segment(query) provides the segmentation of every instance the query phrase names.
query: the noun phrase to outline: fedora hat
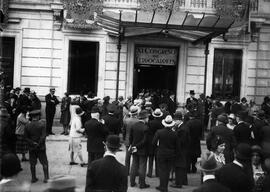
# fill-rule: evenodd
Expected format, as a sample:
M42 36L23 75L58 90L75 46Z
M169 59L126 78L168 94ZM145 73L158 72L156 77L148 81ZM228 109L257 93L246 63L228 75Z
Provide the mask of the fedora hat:
M136 106L132 105L129 110L129 114L132 115L134 115L138 113L139 108Z
M85 112L79 107L78 108L77 107L75 111L78 116L82 116Z
M251 160L252 149L251 148L249 144L243 143L239 143L241 144L238 144L235 150L236 156L235 154L236 159L245 161L247 160Z
M162 120L162 123L164 127L173 127L175 124L175 120L174 122L171 115L167 115L165 119Z
M1 171L1 175L5 177L9 177L13 176L17 174L22 170L19 158L14 154L10 153L9 153L2 156Z
M222 165L218 163L217 162L215 158L215 156L213 152L207 151L207 152L202 154L201 157L201 159L197 162L196 166L198 170L200 170L204 172L213 172L219 169Z
M223 123L226 124L227 122L227 117L224 115L218 115L217 119L218 121Z
M138 119L145 119L149 117L149 115L148 111L144 110L141 110L138 115Z
M108 148L117 149L119 149L121 147L120 138L119 136L115 135L109 135L106 140L106 143L105 143Z
M49 186L46 192L56 192L54 191L61 192L67 192L65 191L73 192L73 191L75 192L76 186L76 181L75 177L62 175L61 175L53 177L49 180L48 181L48 186Z
M154 112L152 112L152 116L155 117L162 117L163 116L163 112L159 109L161 108L156 108Z

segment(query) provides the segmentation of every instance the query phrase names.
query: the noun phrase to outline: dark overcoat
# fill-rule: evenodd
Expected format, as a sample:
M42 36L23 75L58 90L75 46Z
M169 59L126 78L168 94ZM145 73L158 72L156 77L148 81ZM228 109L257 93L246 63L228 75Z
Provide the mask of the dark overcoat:
M130 134L130 138L129 136L130 141L130 145L132 146L136 146L137 148L137 152L134 154L138 155L145 156L148 154L147 148L147 144L148 126L144 122L140 121L136 123L131 127Z
M108 131L105 125L98 121L97 119L91 118L90 120L86 121L85 126L85 131L88 139L87 140L87 151L89 152L96 153L100 153L104 152L104 146L103 142L105 142L108 134Z
M107 126L109 133L109 134L113 134L118 135L121 131L121 125L120 120L113 115L109 114L108 114L103 117L103 118L105 122L106 127Z
M154 155L156 148L157 147L153 146L152 142L155 134L157 130L159 130L163 128L163 126L161 122L162 119L160 118L156 118L148 122L149 129L148 134L147 144L147 148L149 155Z
M241 122L237 124L233 130L237 143L244 143L251 144L251 129L248 124L244 122Z
M88 168L87 172L86 181L86 185L85 192L92 192L97 191L101 192L102 191L107 192L105 191L126 192L127 190L127 178L128 176L126 167L117 161L114 157L110 156L106 156L101 159L96 160L92 162Z

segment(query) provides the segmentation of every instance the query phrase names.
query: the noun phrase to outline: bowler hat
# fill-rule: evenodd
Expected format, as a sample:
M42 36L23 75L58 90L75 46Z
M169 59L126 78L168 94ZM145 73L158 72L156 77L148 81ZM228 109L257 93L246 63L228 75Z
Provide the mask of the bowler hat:
M109 135L106 140L106 146L109 148L115 149L119 149L121 147L120 138L119 136L115 135Z
M227 117L224 115L218 115L217 119L218 121L223 123L226 124L227 122Z
M222 165L218 163L217 162L215 158L215 156L213 152L208 151L208 152L202 154L200 161L198 161L196 165L197 169L198 169L204 172L213 172L219 169Z
M149 115L148 111L144 110L141 110L138 115L138 119L145 119L149 117Z
M245 143L241 143L239 144L238 144L235 150L236 155L236 159L241 160L250 160L251 158L252 151L250 145Z
M19 158L14 154L10 153L9 153L2 156L1 171L1 175L4 177L9 177L13 176L17 174L22 170Z
M47 192L56 192L54 191L61 192L67 192L65 191L73 192L73 191L75 192L76 184L76 182L75 177L69 176L59 175L61 176L56 176L50 179L48 182L49 187L48 188L46 191Z
M29 112L29 115L32 116L36 116L41 114L41 110L33 110Z
M84 112L79 106L78 109L77 107L75 111L78 116L82 116L84 113Z
M138 113L139 108L136 106L132 105L129 110L129 114L132 115L134 115Z
M190 90L190 95L195 95L195 94L194 90Z
M23 92L26 93L30 93L30 88L29 87L25 87Z
M162 120L162 123L164 127L173 127L175 124L175 120L174 122L171 115L167 115L165 119Z
M99 113L100 111L98 107L98 105L97 107L96 105L92 107L91 112L92 113Z
M163 115L162 110L161 112L160 108L156 108L154 112L152 112L152 116L155 117L162 117Z

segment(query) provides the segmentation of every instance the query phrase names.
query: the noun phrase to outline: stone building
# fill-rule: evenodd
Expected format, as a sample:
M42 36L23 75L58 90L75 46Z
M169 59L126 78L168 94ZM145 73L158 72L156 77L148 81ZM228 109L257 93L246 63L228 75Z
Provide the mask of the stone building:
M78 94L82 90L95 92L101 98L108 95L115 99L117 89L119 94L125 97L135 95L142 89L153 88L167 88L176 93L177 99L180 103L184 103L190 90L195 90L197 96L205 90L206 95L214 95L224 100L231 97L246 97L255 101L260 105L265 95L270 95L270 0L251 0L247 17L247 23L243 26L231 29L224 35L214 36L209 45L209 51L207 68L205 68L205 47L203 43L193 44L189 32L178 33L178 38L162 32L162 26L159 30L147 28L141 31L130 31L130 35L121 40L121 52L118 59L118 38L111 35L109 30L93 23L98 13L89 14L85 13L92 8L86 7L83 17L78 11L83 10L85 1L81 0L64 1L56 0L1 0L1 9L5 17L1 21L1 67L8 76L7 83L14 87L29 87L35 90L43 101L50 87L55 87L57 96L61 97L67 91L74 95ZM178 0L181 12L187 11L199 13L214 14L218 11L217 0ZM135 12L139 6L139 2L135 0L103 0L103 11L114 10L119 10ZM236 8L241 9L241 0ZM196 31L192 34L200 34L200 31ZM74 5L67 5L71 1Z

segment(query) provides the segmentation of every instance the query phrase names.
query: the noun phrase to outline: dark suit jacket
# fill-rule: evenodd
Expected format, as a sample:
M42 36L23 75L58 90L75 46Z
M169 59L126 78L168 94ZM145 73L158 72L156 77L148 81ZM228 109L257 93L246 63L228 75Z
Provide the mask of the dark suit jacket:
M147 146L149 155L154 155L154 153L156 148L157 147L153 146L152 142L155 134L157 130L159 130L163 128L163 126L161 122L161 118L156 118L148 122L149 129L148 133Z
M242 123L237 124L233 130L237 143L246 143L251 144L251 128L250 130L249 125L244 122L240 122Z
M164 128L157 131L153 139L153 145L156 146L157 146L157 156L161 158L175 158L176 156L177 151L179 150L178 143L178 138L175 131L171 131L173 130L170 128Z
M126 192L127 190L127 178L128 176L126 167L117 161L114 157L110 156L105 156L104 158L94 161L91 163L87 171L85 192L100 191L107 191L122 192Z
M108 114L103 117L103 118L105 122L105 124L107 127L109 131L109 134L114 134L118 135L121 131L121 124L119 120L119 118L118 120L115 116Z
M47 94L45 97L46 105L46 113L55 113L57 103L58 105L59 103L59 101L55 95L51 96L51 94ZM52 100L55 102L50 101Z
M200 186L196 189L193 190L193 192L231 192L230 189L217 182L215 179L211 179L207 180Z
M190 144L188 148L188 153L192 156L194 156L199 157L201 153L200 138L201 138L202 130L201 121L198 119L190 119L185 125L187 129L188 133L190 137Z
M23 108L27 108L29 111L31 107L31 100L24 94L22 94L22 96L21 94L17 100L16 107L17 105L16 110L16 112L15 112L17 115L21 112Z
M95 152L99 153L104 152L104 146L103 142L105 142L108 134L108 131L104 124L103 124L97 120L92 118L85 123L85 131L87 135L87 151L90 152Z
M131 127L130 134L130 142L131 146L136 146L137 148L136 156L137 155L143 155L143 156L147 155L147 144L148 126L146 124L141 121L140 121L136 123Z
M223 166L223 167L216 171L216 178L218 182L219 182L230 189L231 191L232 192L251 192L252 190L253 185L253 181L251 181L249 176L248 175L245 171L245 169L233 163L230 163Z
M170 97L168 100L168 104L167 102L168 106L168 110L171 116L172 115L173 116L177 108L177 105L175 101L173 101Z
M176 167L180 167L185 168L186 166L187 161L186 160L188 147L190 142L190 138L189 133L187 130L185 125L183 124L176 128L176 132L178 139L178 145L179 149L176 154L176 158L175 165Z

